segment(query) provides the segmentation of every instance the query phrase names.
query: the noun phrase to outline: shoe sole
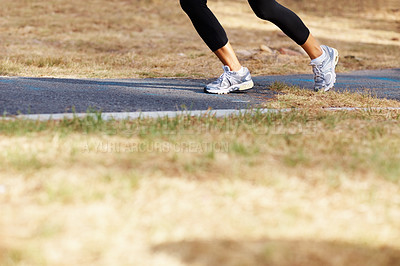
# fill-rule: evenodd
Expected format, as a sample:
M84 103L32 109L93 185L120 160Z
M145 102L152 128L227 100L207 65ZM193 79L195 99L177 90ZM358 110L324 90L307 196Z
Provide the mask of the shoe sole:
M336 74L335 69L339 61L339 55L338 51L334 48L332 48L334 53L334 59L335 57L334 63L333 70L334 68L333 75L333 80L332 85L325 88L321 88L314 91L318 92L326 92L333 88L335 83L336 83Z
M216 94L220 95L223 94L227 94L231 92L238 91L246 91L252 89L254 86L254 82L251 80L238 85L234 85L226 89L222 90L213 90L209 91L205 88L204 87L204 92L211 94Z

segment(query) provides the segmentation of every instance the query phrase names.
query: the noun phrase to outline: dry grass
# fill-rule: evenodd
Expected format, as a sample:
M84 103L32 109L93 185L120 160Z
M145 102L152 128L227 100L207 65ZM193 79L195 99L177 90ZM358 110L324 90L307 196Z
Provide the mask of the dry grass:
M213 77L221 71L219 63L200 40L187 17L181 10L177 1L141 0L108 1L100 0L83 1L73 0L37 0L33 1L11 0L3 0L0 12L0 75L115 78L120 77ZM325 43L334 46L340 50L342 57L338 70L345 71L357 69L397 67L400 54L399 11L397 1L354 1L350 3L342 0L322 5L317 1L300 1L286 0L282 2L298 13L318 38ZM256 50L252 56L240 56L243 63L251 69L254 75L290 73L309 73L308 59L304 56L290 57L277 54L267 54L259 51L260 44L265 44L274 49L285 47L297 49L292 41L280 35L278 29L270 23L261 21L255 17L246 1L237 1L215 0L208 3L226 28L233 46L238 50Z
M226 119L181 117L174 119L114 121L81 120L47 122L1 121L0 126L2 134L0 142L0 208L0 264L5 265L229 265L397 265L400 258L400 234L398 223L400 218L399 111L345 112L315 112L295 111L283 114L259 114Z
M371 93L362 92L358 93L347 91L342 92L330 91L325 93L321 92L317 93L313 91L304 89L294 86L291 87L281 83L274 83L269 89L279 92L273 101L266 102L264 106L268 108L274 108L278 109L285 108L305 108L311 110L318 110L318 108L343 107L369 108L400 107L399 101L386 99L378 99Z

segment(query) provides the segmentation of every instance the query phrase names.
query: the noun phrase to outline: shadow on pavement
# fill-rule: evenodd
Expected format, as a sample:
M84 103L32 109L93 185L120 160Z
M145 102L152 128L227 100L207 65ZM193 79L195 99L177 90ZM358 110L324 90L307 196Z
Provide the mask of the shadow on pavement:
M203 93L203 87L204 83L202 83L203 80L192 82L188 82L187 80L167 79L140 79L140 81L134 82L130 80L125 79L108 81L109 80L98 80L76 79L50 78L23 78L24 80L28 80L53 83L68 84L77 85L100 86L130 87L135 88L164 89L169 89L186 90L192 91L196 93Z

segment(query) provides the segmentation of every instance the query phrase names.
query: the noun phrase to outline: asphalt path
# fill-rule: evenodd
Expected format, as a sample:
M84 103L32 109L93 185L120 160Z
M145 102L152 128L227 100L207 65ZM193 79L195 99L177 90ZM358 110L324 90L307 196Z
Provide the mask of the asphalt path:
M104 112L133 112L162 111L222 109L242 109L256 107L262 103L274 97L276 93L268 89L271 84L278 82L299 86L305 89L313 89L313 79L311 73L302 75L270 76L263 76L253 77L256 87L245 93L233 93L226 95L211 95L203 92L203 86L211 80L165 79L70 79L52 78L6 77L0 77L0 111L9 115L22 114L45 114L68 113L74 112L83 113L89 109L100 110ZM339 91L356 91L362 93L374 93L377 97L400 100L400 69L388 69L384 70L360 71L342 74L338 74L337 81L334 90Z

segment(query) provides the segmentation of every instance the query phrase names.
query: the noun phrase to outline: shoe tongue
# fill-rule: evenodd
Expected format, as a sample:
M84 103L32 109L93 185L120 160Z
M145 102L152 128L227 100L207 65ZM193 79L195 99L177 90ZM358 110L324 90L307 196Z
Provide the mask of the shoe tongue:
M225 66L227 65L223 66L223 68L224 72L228 72L231 71L229 66Z

